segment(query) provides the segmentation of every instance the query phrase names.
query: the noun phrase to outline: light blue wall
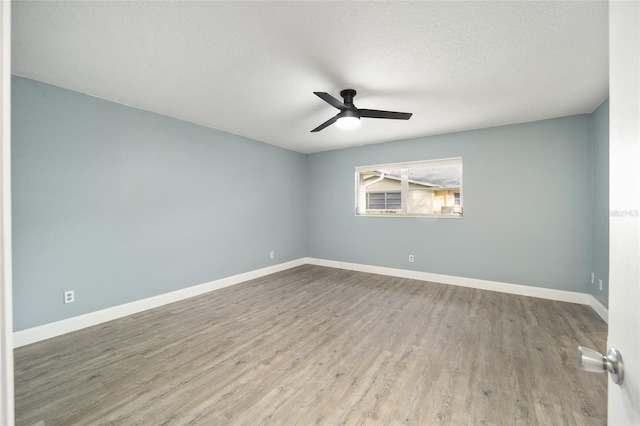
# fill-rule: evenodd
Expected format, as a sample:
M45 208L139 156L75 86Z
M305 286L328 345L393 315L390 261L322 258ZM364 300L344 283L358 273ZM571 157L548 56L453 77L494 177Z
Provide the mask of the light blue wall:
M591 292L606 306L608 289L608 184L608 101L592 114L304 155L22 78L13 77L12 124L14 302L15 330L20 330L306 256L582 292ZM450 219L354 217L354 167L364 165L452 157L464 157L464 219ZM76 303L63 305L61 293L70 289L76 290ZM590 271L596 272L596 285L589 284ZM597 290L597 278L603 277L603 292ZM270 250L276 250L276 260L267 257ZM407 260L409 254L416 255L414 264Z
M609 102L607 99L591 116L592 126L591 131L593 142L593 206L592 235L593 239L592 264L592 270L595 275L595 282L590 287L590 291L604 306L608 306L609 260L609 139ZM598 282L601 278L603 282L603 288L599 291Z
M15 76L12 81L12 125L14 304L15 330L20 330L302 257L306 249L306 156L247 139L116 104ZM62 299L64 290L75 290L76 303L64 305ZM276 260L269 259L269 250L276 251Z
M318 258L405 269L587 293L591 263L592 156L589 114L550 120L311 154L308 161L309 207L309 256ZM462 156L464 163L464 219L394 218L354 217L354 167L384 163L443 158ZM408 254L415 254L415 263L408 263Z

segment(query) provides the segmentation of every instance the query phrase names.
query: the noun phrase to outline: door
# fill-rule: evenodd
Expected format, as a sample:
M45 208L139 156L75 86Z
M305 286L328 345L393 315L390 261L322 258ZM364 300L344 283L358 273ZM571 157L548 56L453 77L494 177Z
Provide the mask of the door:
M609 323L608 348L619 348L624 364L625 372L624 382L619 386L609 380L608 393L608 424L613 425L640 425L640 121L639 99L640 93L640 1L609 1L610 91L610 251Z

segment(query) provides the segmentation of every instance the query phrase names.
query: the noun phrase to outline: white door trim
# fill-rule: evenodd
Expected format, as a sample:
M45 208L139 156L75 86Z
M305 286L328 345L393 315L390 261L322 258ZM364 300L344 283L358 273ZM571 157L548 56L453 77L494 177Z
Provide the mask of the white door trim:
M0 47L0 93L1 97L0 112L0 126L2 130L0 144L0 291L0 424L7 425L14 424L13 352L12 327L12 275L11 266L12 262L11 251L11 180L10 121L11 49L11 1L0 1L0 32L2 41Z

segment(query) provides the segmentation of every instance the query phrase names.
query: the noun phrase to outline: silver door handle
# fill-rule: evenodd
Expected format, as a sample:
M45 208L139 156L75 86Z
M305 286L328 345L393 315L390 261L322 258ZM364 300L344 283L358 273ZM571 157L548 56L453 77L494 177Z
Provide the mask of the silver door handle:
M624 382L624 366L621 355L619 350L613 348L609 349L608 353L606 357L599 353L591 349L580 346L578 346L578 366L582 369L589 372L595 372L600 373L608 371L614 383L620 385Z

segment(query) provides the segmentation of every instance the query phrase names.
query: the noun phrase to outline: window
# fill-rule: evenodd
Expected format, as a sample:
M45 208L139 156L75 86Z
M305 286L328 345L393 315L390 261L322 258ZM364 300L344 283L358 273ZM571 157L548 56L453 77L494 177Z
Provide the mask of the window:
M369 192L365 194L367 199L366 206L367 210L401 210L401 192Z
M356 167L356 214L374 216L410 216L441 217L462 217L462 158L451 158L446 159Z

